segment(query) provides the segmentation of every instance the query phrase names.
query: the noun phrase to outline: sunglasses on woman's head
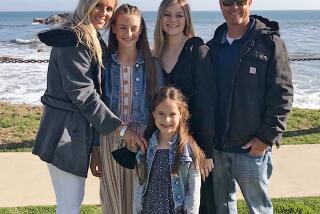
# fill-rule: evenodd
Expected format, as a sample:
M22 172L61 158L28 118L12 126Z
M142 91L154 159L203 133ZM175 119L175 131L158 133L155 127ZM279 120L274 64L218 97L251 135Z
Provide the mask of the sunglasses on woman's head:
M243 6L247 4L247 0L222 0L223 5L226 6L232 6L234 3L235 1L238 6Z

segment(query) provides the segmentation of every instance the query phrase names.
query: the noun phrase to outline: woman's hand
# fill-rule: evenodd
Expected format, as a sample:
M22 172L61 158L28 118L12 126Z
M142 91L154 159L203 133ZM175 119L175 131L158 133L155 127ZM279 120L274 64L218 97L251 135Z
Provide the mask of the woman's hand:
M90 169L93 176L100 177L102 176L102 167L101 162L100 153L98 149L98 147L93 147L91 153Z
M208 176L210 172L211 172L214 167L213 160L212 158L208 159L205 159L203 165L204 166L200 169L201 171L201 176L203 181L205 181L205 180Z
M147 146L147 142L144 137L141 136L141 135L129 128L127 128L124 134L124 138L127 143L129 148L135 148L139 147L143 155L144 154L145 154Z

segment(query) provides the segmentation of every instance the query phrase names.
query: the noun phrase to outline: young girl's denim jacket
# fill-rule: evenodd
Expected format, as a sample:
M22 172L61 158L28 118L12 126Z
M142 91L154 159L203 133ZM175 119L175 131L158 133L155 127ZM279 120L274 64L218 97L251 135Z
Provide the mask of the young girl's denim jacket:
M191 148L188 143L181 156L179 169L177 174L171 174L171 179L172 191L175 213L183 209L184 213L191 214L198 214L199 210L200 202L200 197L201 177L200 170L195 168L192 158L192 153ZM142 184L137 183L135 187L135 204L136 210L138 214L142 212L144 196L148 185L150 172L157 148L158 144L157 140L157 136L158 130L152 136L149 141L149 145L145 156L139 151L136 157L138 166L139 168L139 164L144 164L143 161L145 158L146 165L147 177ZM171 143L170 141L169 155L170 171L173 166L178 145L178 139L176 135Z
M133 98L132 96L133 119L132 123L136 126L142 126L147 124L148 120L149 112L149 108L150 104L147 91L147 81L146 77L145 64L141 54L138 54L135 65L133 67ZM120 83L120 65L117 61L117 53L113 53L110 58L104 71L103 92L103 97L106 104L111 110L111 111L117 115L119 115ZM164 85L164 81L162 75L159 63L156 62L157 82L157 87L159 88Z

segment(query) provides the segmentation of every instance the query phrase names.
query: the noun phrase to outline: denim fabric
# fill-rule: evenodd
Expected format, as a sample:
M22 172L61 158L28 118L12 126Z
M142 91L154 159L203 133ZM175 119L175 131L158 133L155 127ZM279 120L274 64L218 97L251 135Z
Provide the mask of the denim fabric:
M149 103L147 97L147 93L146 88L147 84L146 81L146 77L144 67L144 61L139 54L133 69L133 95L132 99L133 105L133 119L132 123L138 126L146 125L148 120L148 115ZM120 66L117 62L117 53L111 55L110 63L109 63L104 72L104 98L107 105L115 114L119 116L119 109L120 87Z
M192 152L190 146L186 146L180 160L180 166L177 174L171 174L171 180L173 199L175 207L175 211L177 212L181 210L187 211L187 213L195 214L198 213L199 208L200 204L200 196L201 178L200 171L194 167L192 160ZM158 131L156 131L149 140L149 144L145 160L147 169L147 177L146 181L142 184L136 185L135 194L135 203L138 214L142 211L143 198L149 181L149 177L154 157L157 150L157 146L158 144L156 136ZM170 171L174 163L175 156L178 145L177 140L177 136L175 136L171 143L169 150L169 155ZM140 152L138 152L137 157L137 163L140 164L143 159L143 154Z
M214 150L215 164L213 178L214 186L219 188L214 188L215 193L216 213L219 214L232 214L237 213L236 194L236 182L237 182L250 211L250 213L259 214L272 214L273 212L272 203L268 195L268 191L269 179L272 173L272 168L271 148L269 148L267 152L262 157L254 157L249 154L251 153L228 153L217 150Z

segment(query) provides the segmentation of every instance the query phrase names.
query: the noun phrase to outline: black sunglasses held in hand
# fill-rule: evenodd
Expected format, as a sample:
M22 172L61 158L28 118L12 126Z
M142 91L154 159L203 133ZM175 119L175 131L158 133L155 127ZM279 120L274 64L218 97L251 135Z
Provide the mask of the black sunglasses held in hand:
M243 6L247 4L247 0L222 0L223 5L226 6L232 6L234 3L235 1L238 6Z

